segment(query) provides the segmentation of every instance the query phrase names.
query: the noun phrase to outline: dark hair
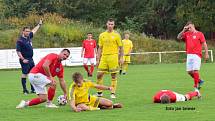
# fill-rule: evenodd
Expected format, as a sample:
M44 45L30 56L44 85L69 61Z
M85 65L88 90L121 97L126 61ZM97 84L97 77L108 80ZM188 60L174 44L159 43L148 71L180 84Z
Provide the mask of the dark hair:
M167 95L165 94L161 96L160 101L161 99L161 104L165 104L170 103L170 97Z
M90 34L92 34L92 32L88 32L87 35Z
M113 18L109 18L108 21L111 22L115 22Z
M68 49L64 49L60 52L67 51L70 55L70 50Z
M194 25L192 21L188 21L186 24L187 27L189 25L192 24Z
M74 74L73 72L72 78L74 82L76 82L81 78L83 78L82 74L79 72L75 72Z
M24 27L23 27L22 31L25 31L26 29L30 29L30 27L26 26Z

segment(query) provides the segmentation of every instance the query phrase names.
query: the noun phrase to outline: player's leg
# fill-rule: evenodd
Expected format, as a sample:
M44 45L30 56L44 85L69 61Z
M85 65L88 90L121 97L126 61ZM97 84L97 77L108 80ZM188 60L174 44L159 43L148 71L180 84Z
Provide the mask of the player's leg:
M188 54L187 57L187 64L186 62L187 69L186 69L188 73L192 78L193 76L194 84L194 88L197 89L199 81L199 74L197 70L199 70L200 66L198 62L197 64L197 59L199 59L195 57L198 55L192 54Z
M123 70L122 72L124 72L121 74L125 75L128 69L128 65L130 62L130 56L124 56Z
M113 108L113 104L111 100L105 98L101 98L99 99L99 103L98 107L102 109L112 109Z
M29 65L22 62L22 60L20 60L20 63L22 71L21 80L23 91L24 94L28 94L29 92L27 89L26 84L26 80L28 72L29 68L28 70L29 66Z
M31 74L31 73L29 75L28 74L29 80L34 87L35 90L37 95L39 96L37 97L27 101L22 100L18 106L15 108L23 108L27 106L30 106L37 105L46 101L47 99L47 93L46 88L45 86L50 83L52 82L46 78L47 77L39 73L37 74Z
M116 94L117 82L117 76L116 78L117 74L115 73L111 73L111 87L113 87L113 90L111 92L111 98L116 98Z
M89 59L91 64L90 69L90 76L92 77L94 69L94 58L91 58Z
M101 58L98 66L97 79L96 83L100 85L103 85L103 78L104 74L108 72L107 57L108 59L108 57L104 55L103 54ZM97 95L98 97L102 97L103 96L102 91L103 90L97 90Z
M88 63L88 58L84 58L83 60L83 64L84 68L86 71L89 77L89 71L87 63Z
M29 62L30 62L29 65L30 63L29 67L30 67L28 71L28 73L29 73L31 69L35 66L33 59L30 59ZM35 90L32 84L30 82L31 89L31 93L35 93Z
M115 55L110 55L108 62L109 71L111 74L111 85L113 88L112 92L111 93L111 98L116 98L116 94L115 96L116 92L117 84L117 74L119 69L118 56L117 54L113 54Z
M53 86L49 86L48 91L48 96L47 105L54 105L52 103L53 97L54 99L56 89L56 85L51 85Z
M187 93L185 96L187 100L192 100L193 97L197 97L200 98L201 96L200 92L197 90L196 91Z
M103 72L98 72L97 75L97 79L96 83L100 85L103 85L103 77L105 73ZM98 97L102 97L103 95L102 91L103 93L103 91L98 89L97 91L97 95Z

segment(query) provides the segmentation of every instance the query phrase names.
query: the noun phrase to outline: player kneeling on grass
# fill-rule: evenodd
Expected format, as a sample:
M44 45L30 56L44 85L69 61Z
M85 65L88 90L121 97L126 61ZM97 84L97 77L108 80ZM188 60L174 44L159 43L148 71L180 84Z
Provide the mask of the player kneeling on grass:
M78 72L75 72L72 77L74 82L75 83L72 83L69 89L70 93L69 92L70 105L73 111L78 112L90 110L108 109L118 108L122 108L122 105L119 103L113 104L113 102L112 101L108 99L102 98L96 96L90 95L88 91L89 91L90 88L95 88L103 90L112 90L112 87L102 86L104 85L98 85L90 81L88 81L84 80L82 74Z
M170 90L162 90L158 92L154 95L154 100L153 98L154 103L160 103L162 104L173 103L181 101L185 101L192 100L193 97L197 97L200 98L201 96L199 91L197 90L193 91L195 92L190 92L184 95L174 92Z
M27 101L22 100L19 105L16 106L17 109L23 108L29 106L37 105L47 101L46 107L49 108L57 108L59 107L52 103L52 101L55 95L56 86L56 82L54 78L56 76L58 77L61 88L64 93L64 97L66 98L67 93L65 80L64 79L64 69L62 64L61 61L65 60L69 57L70 53L71 52L67 49L63 49L60 53L60 54L51 53L42 58L36 66L30 71L29 76L29 80L33 86L35 90L38 97ZM48 93L47 90L47 86L48 88Z

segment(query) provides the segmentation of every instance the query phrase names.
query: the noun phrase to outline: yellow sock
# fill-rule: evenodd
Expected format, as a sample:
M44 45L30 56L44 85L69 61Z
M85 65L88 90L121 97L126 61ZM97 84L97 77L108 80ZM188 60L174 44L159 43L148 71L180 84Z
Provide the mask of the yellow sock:
M128 63L124 63L123 66L123 72L126 72L128 68Z
M99 85L103 85L103 79L97 79L97 82L95 82ZM97 92L102 92L102 90L97 89Z
M116 91L117 83L117 79L112 79L111 82L111 87L113 87L113 89L111 93L115 93Z

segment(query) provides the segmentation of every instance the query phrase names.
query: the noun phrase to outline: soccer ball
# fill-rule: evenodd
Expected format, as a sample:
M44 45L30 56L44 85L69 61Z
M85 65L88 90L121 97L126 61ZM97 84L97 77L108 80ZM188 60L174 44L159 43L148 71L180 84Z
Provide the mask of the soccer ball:
M57 99L58 104L62 106L67 104L67 100L65 99L64 95L60 95Z

